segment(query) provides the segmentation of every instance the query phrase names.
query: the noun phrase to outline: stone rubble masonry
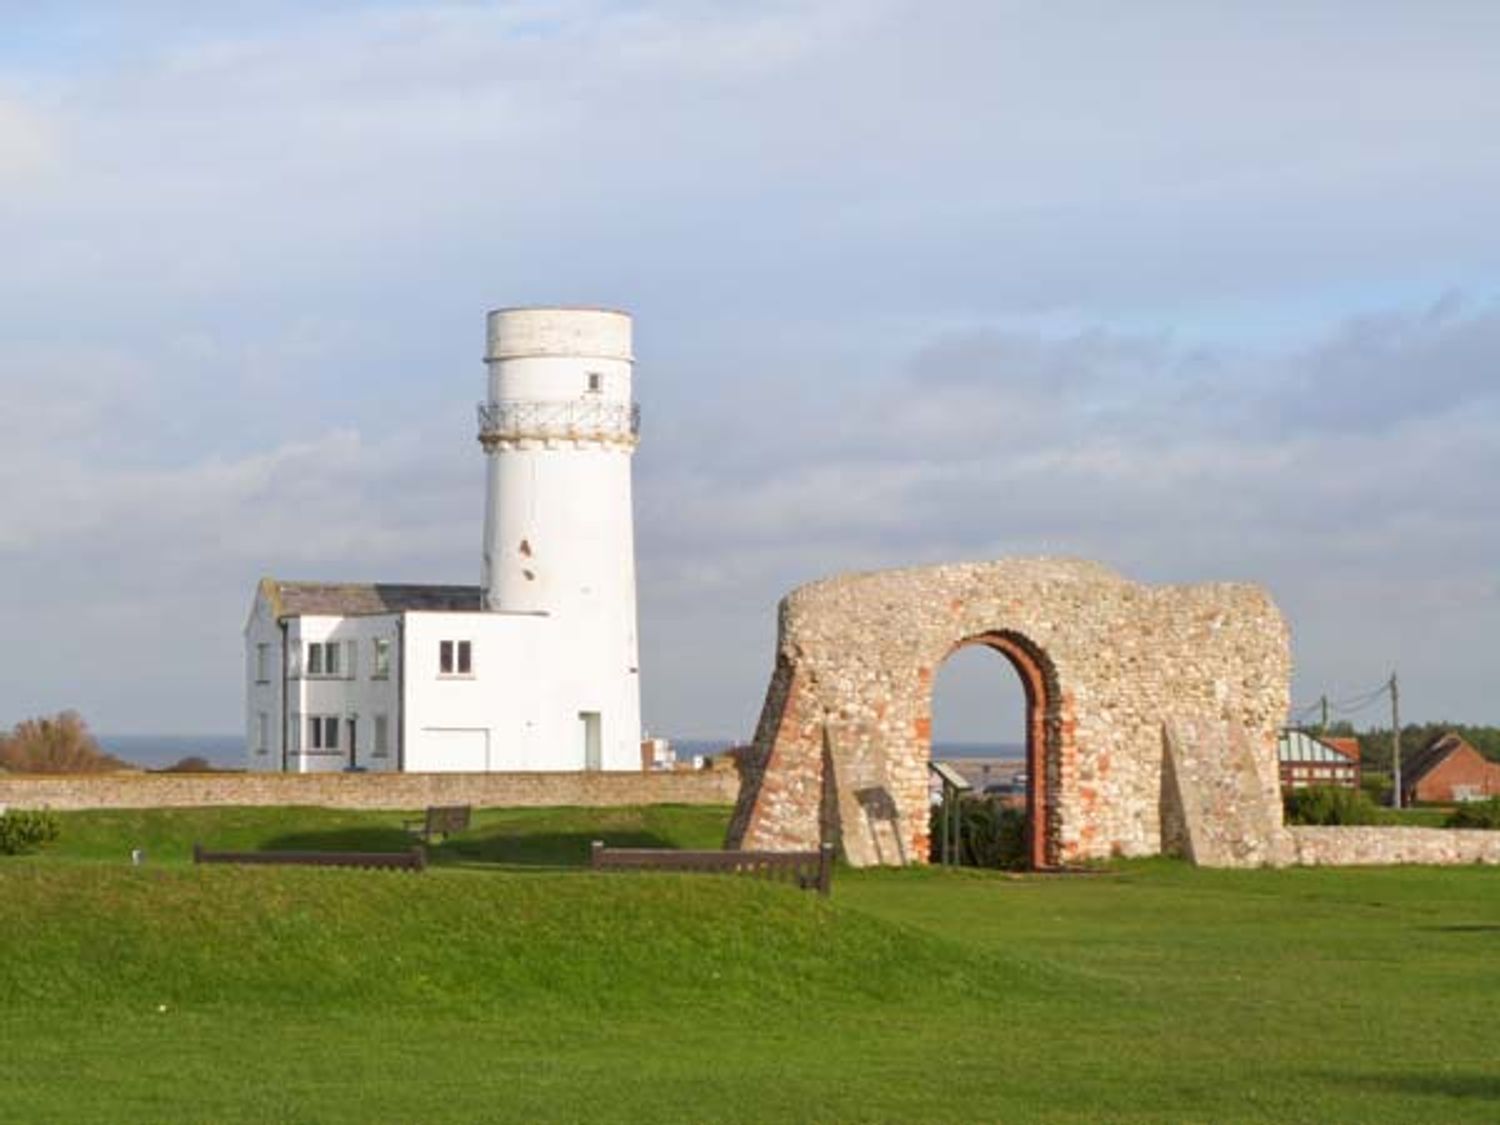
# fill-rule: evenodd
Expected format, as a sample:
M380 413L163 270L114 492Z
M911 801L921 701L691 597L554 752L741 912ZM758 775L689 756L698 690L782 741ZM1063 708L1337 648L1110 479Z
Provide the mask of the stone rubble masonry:
M124 773L70 776L0 775L0 808L72 810L84 809L219 806L313 806L348 809L413 810L433 805L467 804L479 807L611 806L665 804L729 804L735 802L740 782L732 769L690 771L606 772L290 774L254 773Z
M1169 720L1164 727L1166 754L1163 764L1162 851L1182 855L1202 867L1246 867L1284 864L1290 851L1283 830L1279 782L1275 774L1264 769L1240 725L1189 718Z
M1345 827L1337 828L1294 826L1285 830L1290 840L1291 862L1303 865L1351 866L1356 865L1433 864L1451 865L1475 863L1500 864L1500 831L1405 827Z
M968 644L999 650L1017 669L1032 702L1028 724L1032 802L1041 810L1032 861L1040 865L1150 854L1183 849L1180 802L1163 797L1163 728L1168 721L1239 729L1244 759L1220 796L1228 802L1260 801L1262 807L1236 812L1242 821L1281 826L1274 741L1289 706L1290 655L1287 626L1269 597L1257 587L1227 584L1151 587L1130 582L1096 562L1043 558L949 565L839 576L795 589L781 604L777 660L753 748L739 761L743 781L728 846L788 850L834 842L852 865L925 863L928 855L928 785L933 677L947 655ZM1216 784L1203 772L1217 768L1210 754L1194 756L1195 784ZM1253 849L1240 862L1275 861Z

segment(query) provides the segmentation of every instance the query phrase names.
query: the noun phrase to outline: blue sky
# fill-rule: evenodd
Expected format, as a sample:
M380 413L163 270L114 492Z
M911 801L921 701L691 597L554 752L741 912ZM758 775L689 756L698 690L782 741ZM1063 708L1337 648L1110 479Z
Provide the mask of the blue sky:
M557 302L617 305L636 313L645 437L636 466L647 722L667 734L740 736L752 727L772 659L775 602L790 586L837 570L1038 553L1092 556L1146 581L1245 580L1266 583L1293 623L1298 701L1356 694L1400 667L1411 716L1499 722L1500 227L1500 10L1489 4L918 4L867 0L818 4L0 4L0 448L1 722L73 705L104 731L222 731L240 722L239 628L258 575L472 582L477 574L483 466L471 433L487 307ZM1015 685L964 666L941 680L939 736L1012 737Z

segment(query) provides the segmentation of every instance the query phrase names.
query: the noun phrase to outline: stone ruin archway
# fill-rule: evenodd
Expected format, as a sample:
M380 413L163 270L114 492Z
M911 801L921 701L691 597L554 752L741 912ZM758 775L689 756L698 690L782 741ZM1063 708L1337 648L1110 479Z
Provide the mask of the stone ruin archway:
M1039 867L1112 856L1187 851L1201 862L1273 862L1281 831L1274 739L1289 706L1290 647L1283 617L1261 589L1240 585L1149 587L1128 581L1099 564L1076 560L1009 559L834 577L795 590L781 603L777 660L752 749L741 757L742 788L727 842L732 847L792 850L833 841L852 865L924 863L928 853L927 786L933 672L948 654L967 643L996 647L1016 666L1037 704L1029 707L1029 738L1041 769L1029 768L1035 793L1033 861Z

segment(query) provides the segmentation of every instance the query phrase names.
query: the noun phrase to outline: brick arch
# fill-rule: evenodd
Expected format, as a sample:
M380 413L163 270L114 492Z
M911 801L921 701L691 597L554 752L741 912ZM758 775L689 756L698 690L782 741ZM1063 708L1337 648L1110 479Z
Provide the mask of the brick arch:
M1181 849L1185 830L1181 794L1185 785L1206 801L1232 804L1226 826L1256 820L1280 829L1274 740L1289 705L1290 654L1285 623L1269 598L1256 587L1224 584L1153 588L1128 581L1099 564L1079 560L1008 559L840 576L796 589L780 605L777 658L753 746L738 757L742 786L726 844L750 849L797 850L833 842L851 865L926 863L928 852L928 786L933 672L955 648L978 644L997 650L1016 667L1032 699L1028 724L1030 775L1039 789L1032 861L1039 866ZM1243 734L1235 762L1215 760L1208 732L1187 748L1182 769L1167 770L1164 731L1184 725L1198 733L1232 729Z
M1022 684L1026 702L1025 741L1026 748L1028 832L1027 851L1029 865L1035 870L1057 865L1058 859L1055 841L1059 809L1056 801L1050 799L1059 789L1060 766L1064 756L1063 741L1072 732L1064 720L1063 696L1055 667L1043 649L1020 633L1008 630L988 630L959 639L944 653L939 665L961 649L980 646L1000 654L1014 669ZM927 714L932 714L931 696L936 684L929 682ZM929 721L926 759L932 758Z

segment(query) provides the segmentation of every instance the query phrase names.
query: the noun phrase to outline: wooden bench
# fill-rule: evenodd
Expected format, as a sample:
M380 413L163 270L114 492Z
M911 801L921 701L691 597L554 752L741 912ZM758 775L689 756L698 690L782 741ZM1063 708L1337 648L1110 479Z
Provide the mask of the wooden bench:
M228 852L206 850L195 842L193 850L194 864L234 864L345 867L404 870L419 872L425 870L427 863L426 850L418 845L405 852L338 852L292 851Z
M457 806L436 806L428 807L423 818L404 821L404 826L407 831L422 838L425 842L430 844L434 835L441 835L445 842L450 834L466 831L470 827L472 809L468 804Z
M833 867L833 845L824 843L818 851L794 852L745 851L695 851L668 849L612 848L597 840L591 843L590 866L596 870L653 870L718 874L737 874L773 881L784 881L805 890L815 890L824 897L830 895Z

